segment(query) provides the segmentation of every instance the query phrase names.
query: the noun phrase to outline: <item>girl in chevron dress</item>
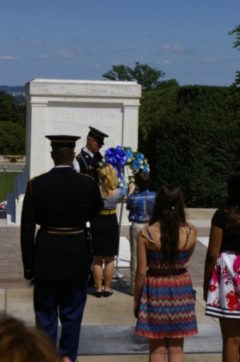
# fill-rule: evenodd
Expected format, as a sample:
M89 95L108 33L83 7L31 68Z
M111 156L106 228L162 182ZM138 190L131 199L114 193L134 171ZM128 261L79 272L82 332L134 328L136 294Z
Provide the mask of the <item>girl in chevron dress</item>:
M183 346L184 338L198 333L195 311L195 293L193 289L190 275L187 269L189 265L190 257L194 249L196 240L196 231L195 227L186 223L183 198L181 190L177 187L166 186L161 189L156 198L149 226L141 231L138 237L138 262L136 279L134 312L137 319L136 334L149 338L150 362L164 362L165 354L167 349L169 361L183 361Z

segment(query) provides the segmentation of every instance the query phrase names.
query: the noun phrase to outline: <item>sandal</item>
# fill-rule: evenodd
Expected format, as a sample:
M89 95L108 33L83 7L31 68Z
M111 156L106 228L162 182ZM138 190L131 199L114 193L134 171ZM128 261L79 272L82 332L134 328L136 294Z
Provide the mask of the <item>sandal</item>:
M102 293L103 297L108 297L112 295L113 293L113 291L112 290L106 291L104 290Z

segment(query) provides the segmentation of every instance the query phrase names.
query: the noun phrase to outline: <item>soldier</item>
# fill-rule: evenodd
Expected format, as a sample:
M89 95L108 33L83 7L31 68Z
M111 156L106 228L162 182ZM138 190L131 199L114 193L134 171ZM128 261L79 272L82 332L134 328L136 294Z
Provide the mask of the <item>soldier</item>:
M63 357L68 357L75 362L77 354L82 316L86 300L87 284L92 257L88 238L86 232L86 222L92 219L103 208L103 204L96 181L89 176L76 173L72 168L74 153L75 141L80 137L70 136L45 136L51 141L52 151L51 155L55 165L53 169L29 181L23 204L21 226L21 245L25 279L34 280L34 308L37 326L45 331L56 344L57 338L58 314L61 322L62 330L59 345L60 352ZM35 237L36 223L41 226Z
M90 130L87 137L86 147L82 148L80 153L77 157L78 163L79 161L80 171L81 173L88 174L92 176L97 180L98 178L98 174L97 169L98 163L102 160L102 156L100 152L99 153L100 149L104 144L104 138L109 137L108 135L92 127L90 127L89 126Z

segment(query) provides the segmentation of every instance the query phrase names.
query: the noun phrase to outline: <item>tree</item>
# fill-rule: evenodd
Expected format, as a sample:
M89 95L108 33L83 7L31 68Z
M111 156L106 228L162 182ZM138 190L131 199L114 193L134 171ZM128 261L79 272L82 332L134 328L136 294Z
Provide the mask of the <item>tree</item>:
M159 78L164 77L165 73L162 71L151 67L146 64L142 64L136 61L134 69L130 67L123 65L113 65L111 70L103 74L103 78L112 80L127 81L135 81L142 85L143 90L156 89L160 83Z
M15 98L11 95L0 91L0 120L3 121L8 121L15 122L23 126L25 126L26 114L26 103L20 104L17 103Z
M149 161L151 173L152 186L156 191L164 184L174 184L179 185L184 193L185 201L189 207L220 207L226 196L226 179L232 168L239 165L240 155L240 89L235 87L197 86L182 86L165 88L144 92L141 101L139 117L139 149Z
M0 154L6 155L7 154L24 154L25 150L25 131L23 127L15 122L7 121L0 121Z
M163 81L159 82L159 86L158 84L157 89L164 89L168 88L167 89L175 87L175 88L178 87L179 87L179 85L176 79L170 79Z
M240 51L240 24L238 25L234 28L234 29L229 32L229 35L231 35L235 34L236 36L236 38L233 44L234 49L235 48L238 48ZM236 71L235 82L234 84L240 86L240 71Z
M103 74L103 78L116 81L116 80L123 81L130 81L132 80L132 76L131 72L132 70L131 68L124 65L113 65L111 70Z

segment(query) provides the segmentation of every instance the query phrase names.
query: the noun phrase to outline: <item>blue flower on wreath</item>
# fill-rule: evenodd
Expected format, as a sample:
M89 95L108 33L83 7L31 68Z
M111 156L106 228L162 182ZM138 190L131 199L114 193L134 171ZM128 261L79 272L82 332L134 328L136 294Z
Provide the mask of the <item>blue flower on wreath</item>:
M118 146L115 148L112 147L105 151L105 158L106 162L111 164L114 168L115 167L118 173L118 177L122 178L123 177L122 174L121 169L125 166L127 159L126 153L124 149L120 146Z
M149 173L150 171L149 166L145 164L143 168L143 172L145 173Z
M105 151L105 156L102 161L109 163L117 170L119 182L119 186L126 187L126 184L129 183L134 182L134 175L140 171L140 170L148 174L150 171L149 165L147 160L141 152L135 152L129 147L116 146L118 147L111 147ZM126 175L124 177L124 171L125 167L130 167L128 168L132 171L132 175L127 175L128 179L128 183L125 179Z
M137 153L136 158L136 160L141 162L142 161L144 160L144 155L141 153Z
M131 165L133 170L133 171L138 172L140 168L141 164L141 162L137 159L135 159L132 163Z
M128 162L130 160L132 160L133 156L133 150L132 152L131 148L126 148L125 151Z

